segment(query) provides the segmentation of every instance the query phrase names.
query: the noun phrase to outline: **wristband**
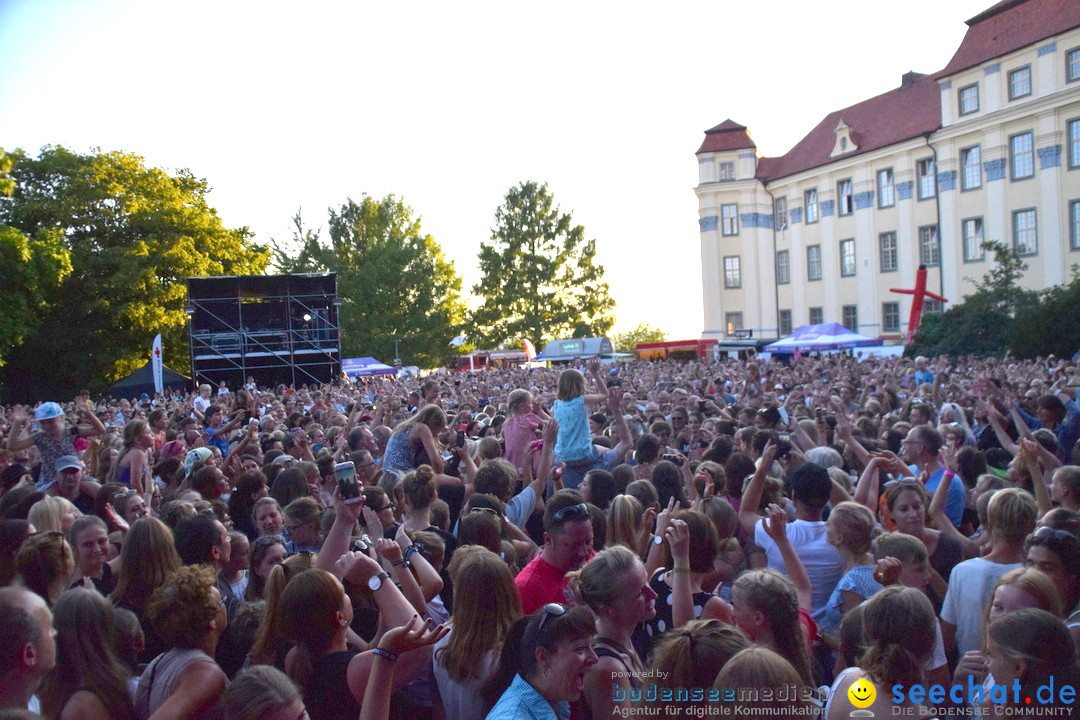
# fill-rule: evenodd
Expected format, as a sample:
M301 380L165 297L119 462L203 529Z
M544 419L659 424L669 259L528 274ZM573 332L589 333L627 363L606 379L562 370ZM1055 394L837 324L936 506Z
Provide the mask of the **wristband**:
M389 661L394 662L398 661L398 655L380 647L376 647L371 651L376 655L384 658Z
M955 476L955 472L947 468L943 474L943 479L953 477Z
M412 544L404 550L404 560L406 561L410 558L412 554L419 552L419 548L414 544Z
M409 567L412 565L408 560L403 559L399 560L390 562L392 566L402 566Z
M691 574L691 569L689 568L675 567L668 571L672 574Z

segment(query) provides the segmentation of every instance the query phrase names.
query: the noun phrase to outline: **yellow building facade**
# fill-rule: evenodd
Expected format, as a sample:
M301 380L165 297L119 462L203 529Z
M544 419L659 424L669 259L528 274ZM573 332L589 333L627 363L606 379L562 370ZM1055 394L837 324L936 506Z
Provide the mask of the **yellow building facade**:
M1013 246L1030 266L1022 282L1033 290L1069 281L1073 264L1080 263L1080 3L1075 0L1004 0L970 20L964 40L945 69L929 75L906 73L897 89L828 115L783 157L761 157L746 127L729 120L707 131L697 155L699 170L698 199L704 298L704 337L719 338L752 329L754 337L784 336L800 325L834 321L866 335L898 341L906 333L912 296L890 292L891 288L913 288L920 264L928 269L927 288L956 302L972 292L992 261L980 247L983 240L998 240ZM927 312L941 311L938 303L927 300Z

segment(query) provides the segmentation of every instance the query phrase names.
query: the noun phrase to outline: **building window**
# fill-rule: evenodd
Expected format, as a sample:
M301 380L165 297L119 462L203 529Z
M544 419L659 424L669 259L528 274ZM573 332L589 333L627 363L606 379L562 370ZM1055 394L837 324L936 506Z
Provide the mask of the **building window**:
M1080 250L1080 200L1074 200L1070 202L1070 246L1072 250Z
M857 332L858 325L857 314L857 305L844 305L842 308L842 325L846 328L854 332Z
M735 236L739 234L738 204L725 204L721 206L722 232L722 236Z
M934 197L936 194L936 168L933 158L927 158L917 161L916 170L918 181L918 198L920 200Z
M854 276L856 272L856 258L855 243L854 239L846 239L840 241L840 264L841 276L847 277Z
M1068 139L1069 169L1080 167L1080 119L1074 119L1067 123Z
M882 331L888 333L896 333L900 331L900 307L898 302L886 302L882 304Z
M878 206L882 208L895 206L895 197L894 176L892 168L877 171L877 182Z
M819 218L818 193L815 187L804 192L804 199L805 219L806 223L817 223Z
M936 225L924 226L919 228L919 242L920 264L930 267L935 266L939 264L939 253L937 229Z
M943 303L938 300L930 298L926 298L924 303L923 310L923 315L939 315L943 313Z
M741 287L741 277L740 256L726 256L724 259L724 284L726 289L736 289Z
M1037 253L1037 225L1036 212L1034 208L1013 211L1012 216L1013 242L1015 251L1020 255L1033 255Z
M982 184L981 149L979 145L961 149L960 153L962 166L962 190L970 190L980 188Z
M894 231L879 233L880 261L880 272L892 272L898 269L897 235Z
M821 251L820 245L812 245L807 247L807 264L808 280L811 281L821 280L822 276Z
M787 228L788 220L786 202L786 197L780 197L775 199L774 204L774 228L781 231Z
M837 186L838 204L838 215L843 216L852 214L854 209L852 182L850 179L840 180Z
M1013 100L1030 95L1032 93L1031 74L1031 67L1028 65L1009 72L1008 77L1009 99Z
M789 309L779 311L779 336L785 336L791 334L793 327L792 311Z
M821 307L809 307L809 324L815 325L824 323L823 308Z
M1028 131L1010 137L1010 157L1011 179L1015 180L1033 177L1035 172L1034 161L1033 132Z
M983 261L985 258L985 251L982 246L984 240L983 227L983 219L980 217L964 219L962 223L963 249L965 262L972 262Z
M729 312L725 314L726 335L734 335L736 331L743 329L743 316L742 312Z
M719 177L720 181L732 181L736 179L735 174L735 162L721 162L719 165Z
M778 284L790 284L790 256L788 250L777 251L776 258L776 275Z
M958 92L959 104L959 115L966 115L979 111L979 91L978 84L973 84L967 86L961 87Z
M1076 48L1066 52L1066 76L1068 83L1080 79L1080 48Z

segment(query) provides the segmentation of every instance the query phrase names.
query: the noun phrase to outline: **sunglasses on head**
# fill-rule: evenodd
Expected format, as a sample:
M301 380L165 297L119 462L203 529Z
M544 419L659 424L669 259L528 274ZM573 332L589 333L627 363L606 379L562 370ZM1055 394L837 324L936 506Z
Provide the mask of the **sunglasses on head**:
M588 507L585 503L579 503L574 505L568 506L554 513L552 521L559 522L565 519L577 519L588 518L590 514Z
M566 613L566 608L564 605L557 603L549 603L543 606L544 615L541 618L537 628L537 635L541 632L545 624L550 617L560 617Z

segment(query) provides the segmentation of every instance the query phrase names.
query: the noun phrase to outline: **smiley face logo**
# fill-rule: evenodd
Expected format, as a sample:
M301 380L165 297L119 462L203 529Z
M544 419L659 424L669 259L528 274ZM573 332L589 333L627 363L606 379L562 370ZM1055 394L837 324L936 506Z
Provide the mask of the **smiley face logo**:
M847 692L848 698L852 705L857 708L866 708L873 704L876 698L876 689L873 684L862 677L850 685Z

